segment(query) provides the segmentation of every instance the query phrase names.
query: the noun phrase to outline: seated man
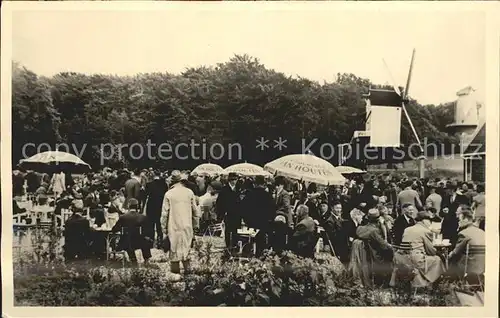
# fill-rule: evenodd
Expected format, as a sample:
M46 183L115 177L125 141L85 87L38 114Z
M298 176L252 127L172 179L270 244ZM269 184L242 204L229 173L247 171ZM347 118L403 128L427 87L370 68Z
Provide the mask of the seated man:
M457 243L453 251L449 255L450 261L457 266L454 266L457 273L462 278L465 274L472 279L478 278L476 276L484 274L485 266L485 257L483 252L482 255L469 255L467 262L467 272L465 272L466 251L468 246L479 246L484 248L485 244L485 232L473 224L474 222L473 212L469 209L461 208L458 214L459 224L459 230Z
M415 219L416 224L405 229L402 239L402 245L407 244L411 247L410 255L411 261L417 271L416 275L413 281L413 287L424 287L437 281L445 271L445 267L441 258L437 255L437 251L433 244L433 235L431 229L431 220L432 216L430 212L426 211L419 211Z
M89 254L89 236L90 228L89 221L81 215L82 210L74 209L73 213L65 223L64 228L64 233L63 233L65 242L64 249L64 256L66 260L82 259L86 259Z
M128 212L120 216L117 222L112 229L112 232L117 232L121 231L122 233L117 249L126 251L131 261L135 263L137 262L135 251L140 248L146 264L151 257L152 239L146 236L151 233L150 228L150 224L146 215L138 213L139 205L138 199L132 198L128 201L129 208Z
M374 280L378 283L384 282L391 272L391 263L393 255L393 251L392 248L383 237L383 233L380 226L380 211L376 208L368 210L366 217L367 224L359 226L356 231L356 237L360 240L364 242L368 252L366 261L369 264L352 264L349 266L353 267L357 266L363 268L370 264L371 269ZM351 253L351 261L353 257L352 253L361 253L363 251L355 250L353 245L353 249ZM363 260L365 258L361 255L355 259ZM369 282L363 281L366 285Z
M300 205L297 209L297 219L298 223L295 227L292 237L292 247L294 252L299 256L310 258L314 258L314 251L318 238L316 231L316 224L312 218L308 214L309 210L306 205Z

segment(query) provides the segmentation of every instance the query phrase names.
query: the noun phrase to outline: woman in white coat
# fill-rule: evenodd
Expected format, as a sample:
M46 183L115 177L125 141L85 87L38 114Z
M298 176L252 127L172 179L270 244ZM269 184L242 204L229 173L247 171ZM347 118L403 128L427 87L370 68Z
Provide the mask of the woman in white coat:
M201 218L201 213L196 201L196 197L194 193L182 183L182 177L180 171L173 171L171 177L171 187L166 193L164 197L162 210L161 225L166 237L168 237L170 244L169 256L171 264L171 272L180 274L180 262L183 262L184 272L189 271L189 261L188 256L194 235L193 228L193 217Z
M57 198L66 190L65 179L65 173L61 170L60 170L53 174L51 181L51 188L56 198Z

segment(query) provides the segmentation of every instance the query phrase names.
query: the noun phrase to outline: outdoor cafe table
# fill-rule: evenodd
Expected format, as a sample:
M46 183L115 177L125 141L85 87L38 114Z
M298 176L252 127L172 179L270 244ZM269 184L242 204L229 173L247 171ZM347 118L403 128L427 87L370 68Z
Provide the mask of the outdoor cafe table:
M255 238L259 231L260 230L248 229L238 229L237 232L238 238L242 238L248 242L244 245L252 243L252 254L255 255L256 253L256 243ZM241 240L238 241L239 249L239 254L242 254L243 250L243 245Z
M442 255L445 261L445 266L447 270L448 268L448 261L449 249L451 246L451 244L449 243L444 243L441 241L433 242L433 246L437 249L438 253Z
M111 228L104 226L100 227L93 227L91 230L92 232L101 234L105 241L106 257L107 262L109 259L111 247L111 240L113 237L113 233Z

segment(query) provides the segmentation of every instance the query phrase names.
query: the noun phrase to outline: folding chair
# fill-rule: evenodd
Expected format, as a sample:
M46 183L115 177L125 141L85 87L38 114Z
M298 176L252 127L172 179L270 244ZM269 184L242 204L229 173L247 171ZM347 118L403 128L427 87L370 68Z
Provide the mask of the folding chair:
M122 267L125 267L125 263L128 258L127 249L118 250L118 241L125 238L125 245L131 248L132 246L132 237L134 233L131 232L131 230L138 230L137 235L142 236L143 232L143 228L141 227L131 229L126 227L122 227L119 233L119 237L110 232L109 236L105 239L107 240L107 249L111 246L111 241L114 237L116 240L113 245L115 246L111 249L111 253L115 259L117 255L122 255ZM109 251L107 250L106 252L108 255ZM134 252L135 253L135 249L132 249Z
M225 227L224 221L222 221L222 222L214 224L209 225L205 231L203 235L207 235L211 237L215 237L216 236L215 234L220 232L221 233L217 236L222 238L224 237L224 233Z
M414 271L416 268L416 266L413 262L411 255L411 253L413 249L410 242L402 242L401 245L392 245L393 249L398 252L402 255L407 255L409 260L409 262L412 266L411 270ZM415 277L413 277L411 282L412 286L414 289L414 296L416 295L418 290L420 287L419 286L415 287L414 284ZM424 258L424 270L426 273L427 269L427 260L428 259ZM397 273L398 269L399 268L395 267L395 274L397 278ZM393 259L393 263L396 267L399 264L394 264L395 259Z
M477 245L467 244L466 248L465 259L463 282L469 287L479 287L484 294L484 275L485 253L485 245ZM481 264L479 269L473 269L474 271L469 273L470 267L469 261L477 261ZM474 284L469 284L469 278L474 275L478 282Z

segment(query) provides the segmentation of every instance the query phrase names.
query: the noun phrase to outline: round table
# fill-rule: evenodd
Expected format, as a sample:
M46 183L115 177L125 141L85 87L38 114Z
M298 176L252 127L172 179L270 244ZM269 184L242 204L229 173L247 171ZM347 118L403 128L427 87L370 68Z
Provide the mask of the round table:
M448 261L449 249L451 246L451 244L449 243L445 244L441 242L442 243L438 243L432 244L443 257L445 261L445 266L447 270L448 268Z

